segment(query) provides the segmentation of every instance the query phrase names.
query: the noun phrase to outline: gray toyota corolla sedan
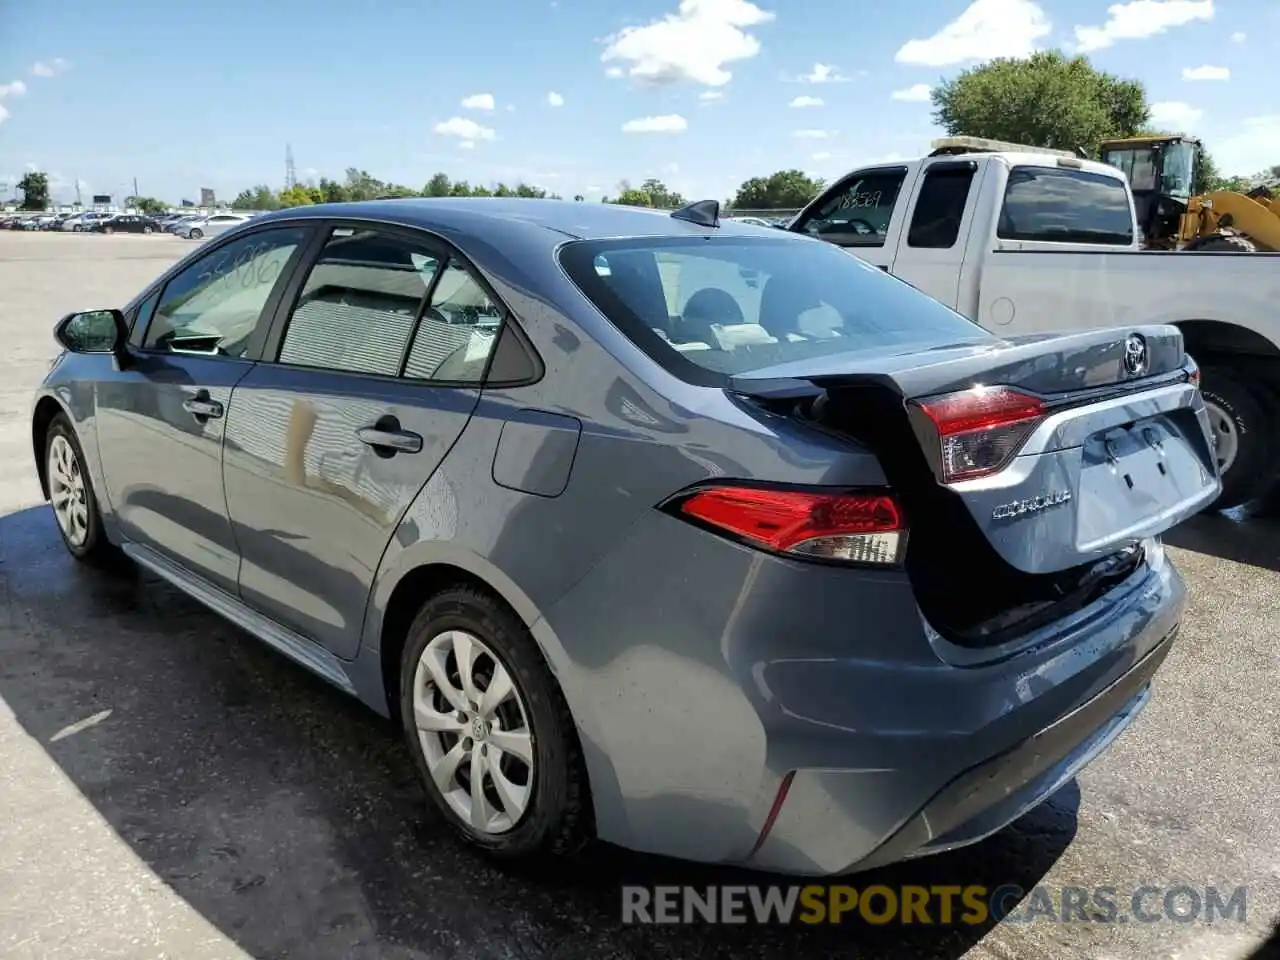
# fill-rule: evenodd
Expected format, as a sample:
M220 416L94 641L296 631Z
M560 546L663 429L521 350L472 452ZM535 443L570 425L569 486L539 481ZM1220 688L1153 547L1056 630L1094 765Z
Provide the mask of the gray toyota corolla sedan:
M566 201L442 199L323 205L262 216L190 254L122 309L71 314L55 328L64 351L36 395L31 434L40 478L70 553L89 562L133 561L402 725L426 791L466 840L497 855L571 851L594 836L642 851L825 876L944 850L984 838L1052 794L1110 742L1141 709L1183 615L1184 591L1158 536L1214 498L1219 486L1194 366L1173 326L1000 339L909 286L824 242L719 218L714 202L668 213Z

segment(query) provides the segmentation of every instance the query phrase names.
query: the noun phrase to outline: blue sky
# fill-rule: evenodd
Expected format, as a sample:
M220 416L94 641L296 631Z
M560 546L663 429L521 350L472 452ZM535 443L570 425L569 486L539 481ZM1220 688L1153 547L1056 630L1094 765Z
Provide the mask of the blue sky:
M689 197L728 197L742 179L794 166L830 178L860 163L920 153L934 135L927 87L985 59L1051 47L1087 52L1098 67L1143 80L1160 124L1200 134L1226 172L1248 174L1280 161L1280 7L1275 0L924 0L873 7L870 0L480 0L458 3L387 0L161 3L156 0L11 0L0 4L0 183L11 184L33 166L50 173L57 200L73 199L75 190L125 195L136 176L141 192L175 203L209 186L226 199L253 183L283 184L286 142L291 144L300 178L341 175L346 166L360 166L381 178L420 187L437 170L474 182L525 180L566 195L615 192L619 180L657 176Z

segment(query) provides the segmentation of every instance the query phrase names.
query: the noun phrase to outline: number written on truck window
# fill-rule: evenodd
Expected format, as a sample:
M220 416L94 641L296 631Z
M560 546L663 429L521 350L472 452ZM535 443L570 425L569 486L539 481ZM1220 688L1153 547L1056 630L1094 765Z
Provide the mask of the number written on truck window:
M1127 245L1133 242L1133 215L1124 181L1115 177L1078 170L1024 166L1015 168L1010 173L998 222L997 237L1008 240Z
M906 173L904 168L857 172L837 186L815 207L813 212L797 223L794 229L841 246L876 247L883 246Z

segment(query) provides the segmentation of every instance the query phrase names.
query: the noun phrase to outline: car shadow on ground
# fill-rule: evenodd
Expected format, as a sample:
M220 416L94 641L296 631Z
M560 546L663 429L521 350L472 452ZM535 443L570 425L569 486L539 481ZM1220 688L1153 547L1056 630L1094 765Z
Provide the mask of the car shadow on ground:
M1280 572L1280 519L1249 516L1240 509L1226 512L1210 512L1193 517L1165 535L1166 544L1238 563L1261 567L1274 572Z
M726 884L786 882L600 847L577 863L497 867L463 849L429 808L396 732L387 723L169 587L133 569L113 576L83 568L66 557L47 506L0 517L0 670L0 694L25 728L138 857L196 910L254 957L605 957L958 958L984 936L993 922L972 926L640 926L621 923L622 884ZM969 849L859 876L851 883L1018 886L1028 890L1038 883L1074 837L1079 794L1074 783L1007 830Z

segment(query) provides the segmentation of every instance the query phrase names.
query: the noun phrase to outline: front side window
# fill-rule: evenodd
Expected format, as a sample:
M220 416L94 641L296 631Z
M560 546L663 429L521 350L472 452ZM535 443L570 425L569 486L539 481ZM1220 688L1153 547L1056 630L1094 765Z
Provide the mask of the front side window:
M793 229L842 246L872 247L883 246L906 173L902 167L888 170L874 170L856 174L847 179L811 212L794 225Z
M267 230L241 237L196 260L166 283L146 334L144 346L151 349L242 357L268 300L290 258L307 235L303 227Z
M441 256L423 243L375 231L336 228L310 272L289 317L278 359L282 363L385 376L397 376L427 292L440 265Z
M611 322L660 364L692 382L720 383L729 376L828 356L986 339L983 329L939 302L833 245L790 239L727 237L710 239L659 238L568 242L559 256L568 275Z
M997 237L1008 240L1129 245L1133 239L1133 215L1124 181L1115 177L1079 170L1024 166L1014 168L1010 173L998 222Z

